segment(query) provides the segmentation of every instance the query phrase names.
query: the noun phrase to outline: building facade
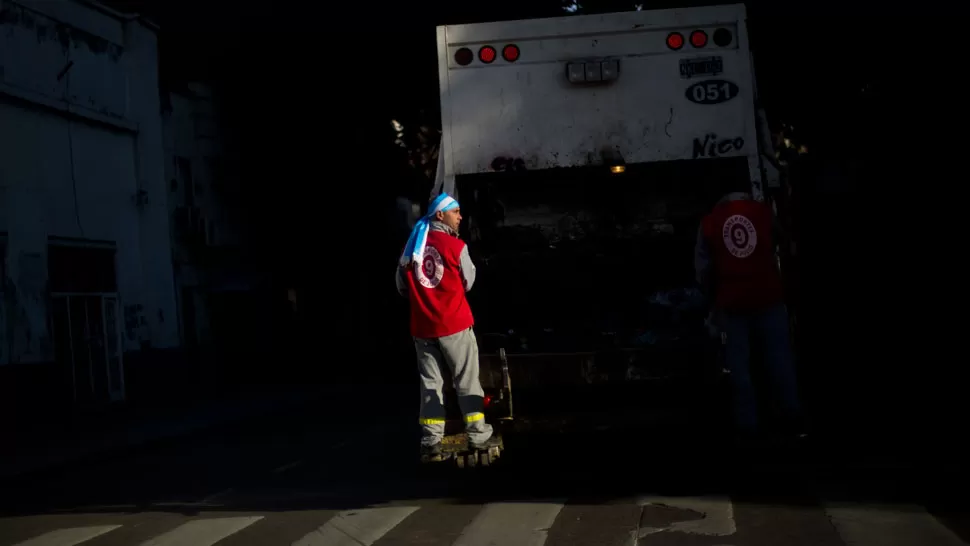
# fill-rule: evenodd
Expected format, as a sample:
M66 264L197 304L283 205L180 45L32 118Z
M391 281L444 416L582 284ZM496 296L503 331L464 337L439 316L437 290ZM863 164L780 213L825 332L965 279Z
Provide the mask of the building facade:
M86 1L0 0L0 248L3 295L0 301L0 382L13 396L97 404L126 398L125 373L146 352L178 348L180 342L175 279L173 275L170 214L157 60L157 29L149 22Z

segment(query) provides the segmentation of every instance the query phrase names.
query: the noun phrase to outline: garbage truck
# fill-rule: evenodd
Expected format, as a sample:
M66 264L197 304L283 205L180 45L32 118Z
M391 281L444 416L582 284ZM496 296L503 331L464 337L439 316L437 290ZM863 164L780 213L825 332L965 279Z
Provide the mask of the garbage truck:
M709 392L723 392L723 368L716 363L720 345L704 326L707 311L694 284L693 251L700 219L710 210L727 178L747 183L758 200L779 183L765 117L760 107L742 4L441 26L436 28L442 132L433 196L445 191L458 198L464 219L461 231L478 270L478 282L468 296L475 315L487 412L492 422L518 432L554 422L556 427L616 427L625 422L642 424L663 400L681 393L710 400Z

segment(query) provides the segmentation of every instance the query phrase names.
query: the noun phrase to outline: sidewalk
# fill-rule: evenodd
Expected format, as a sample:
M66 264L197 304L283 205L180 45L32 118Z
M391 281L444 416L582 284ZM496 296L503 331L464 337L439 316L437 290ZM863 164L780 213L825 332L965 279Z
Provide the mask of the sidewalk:
M151 442L175 438L236 421L306 405L325 396L323 389L281 389L231 394L207 400L174 401L173 406L145 408L124 408L97 416L64 416L62 420L31 423L31 429L9 435L4 441L6 445L0 453L0 481L115 451L142 446Z

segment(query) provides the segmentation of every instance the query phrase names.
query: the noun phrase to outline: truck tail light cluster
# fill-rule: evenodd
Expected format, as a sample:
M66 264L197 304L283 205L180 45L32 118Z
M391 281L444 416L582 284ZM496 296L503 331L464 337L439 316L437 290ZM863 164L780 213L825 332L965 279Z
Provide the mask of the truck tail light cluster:
M497 50L492 45L486 45L479 48L477 56L480 62L484 64L492 64L499 56ZM466 66L472 63L475 59L475 55L472 50L466 47L461 47L455 53L455 62L460 66ZM502 48L501 55L502 59L509 63L517 61L520 56L520 51L517 45L513 44L507 44Z
M666 40L666 44L669 49L676 51L682 49L688 41L693 48L703 48L708 45L709 39L707 32L699 29L691 32L686 40L681 32L675 31L668 34ZM729 29L723 28L719 28L714 33L711 41L718 47L725 47L731 44L733 38L733 34Z

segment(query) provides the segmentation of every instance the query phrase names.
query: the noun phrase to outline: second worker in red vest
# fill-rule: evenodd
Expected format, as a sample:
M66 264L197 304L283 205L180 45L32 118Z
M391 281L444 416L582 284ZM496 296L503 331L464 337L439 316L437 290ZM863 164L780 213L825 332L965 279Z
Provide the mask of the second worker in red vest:
M695 266L698 282L713 305L715 314L726 337L726 365L729 370L733 394L733 416L738 432L745 436L753 434L758 424L757 408L749 367L751 334L760 341L765 367L783 412L783 420L791 431L801 432L801 417L789 331L789 322L784 300L782 279L776 262L774 249L775 227L773 212L769 206L756 200L747 192L732 192L723 197L701 222L695 250Z
M416 224L401 259L396 276L398 292L410 300L410 328L415 344L421 383L420 423L422 428L421 448L425 455L440 456L445 426L445 412L442 389L444 384L440 366L447 365L452 375L471 449L487 449L501 444L483 415L484 394L479 377L479 357L477 341L472 328L474 320L465 295L474 285L476 270L464 242L457 236L461 218L459 203L446 194L441 194L430 204L428 214Z

